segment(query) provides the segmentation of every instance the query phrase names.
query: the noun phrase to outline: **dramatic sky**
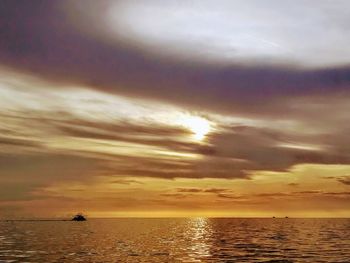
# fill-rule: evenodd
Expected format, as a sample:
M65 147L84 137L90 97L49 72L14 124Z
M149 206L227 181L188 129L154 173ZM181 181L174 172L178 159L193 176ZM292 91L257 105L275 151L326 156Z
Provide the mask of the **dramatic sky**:
M92 217L137 216L245 216L350 217L350 2L346 0L265 0L172 0L119 0L78 0L40 1L0 0L0 217L62 217L81 211Z

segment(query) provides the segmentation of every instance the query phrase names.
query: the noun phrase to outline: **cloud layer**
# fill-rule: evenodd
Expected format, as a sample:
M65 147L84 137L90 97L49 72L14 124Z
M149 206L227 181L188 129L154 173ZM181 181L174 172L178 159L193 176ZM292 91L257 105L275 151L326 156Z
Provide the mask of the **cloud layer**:
M295 100L302 98L312 99L316 96L344 96L348 96L349 78L349 70L347 66L318 69L305 69L291 65L269 66L262 63L246 65L233 61L232 65L219 65L177 62L146 55L141 50L126 48L107 37L91 35L79 28L80 24L75 25L79 19L83 26L93 29L104 23L88 16L91 20L84 20L84 13L93 10L103 13L110 4L108 0L101 3L91 2L82 8L79 4L70 6L70 2L54 1L47 3L34 2L29 5L24 3L19 4L15 1L2 2L0 56L2 64L60 82L69 83L82 83L96 89L130 96L161 100L194 108L221 111L231 114L258 115L269 115L294 114L298 112L293 106ZM69 20L69 12L74 14L74 21Z
M233 204L244 204L244 210L250 205L257 205L279 198L293 200L295 206L306 196L313 200L309 205L321 209L316 203L338 204L336 208L344 212L344 200L348 200L350 152L349 130L350 71L347 40L349 4L345 1L338 1L336 5L324 0L318 3L320 9L314 10L309 2L299 1L271 9L278 2L270 1L263 6L257 0L243 5L242 16L233 24L225 24L221 46L215 46L218 35L210 35L209 48L213 46L223 53L231 43L240 52L251 49L250 57L240 56L224 61L213 60L211 55L201 53L203 35L199 29L205 29L208 22L223 23L240 1L222 1L221 7L206 0L200 8L198 1L180 7L153 0L147 7L132 1L28 1L5 1L0 2L0 183L5 190L0 193L0 206L14 211L14 203L23 208L25 200L45 206L46 199L60 207L59 200L92 202L97 212L110 195L111 199L103 209L129 201L141 210L146 210L147 204L158 208L204 209L206 205L195 196L205 196L211 210L218 206L223 210ZM257 17L253 29L272 36L264 42L278 58L260 52L261 39L251 44L231 38L240 20L243 33L252 29L247 24L250 17L246 11L250 11ZM293 34L286 33L285 37L296 50L305 44L305 50L293 56L278 53L281 48L267 43L275 37L282 38L284 27L290 31L297 12L304 15ZM202 140L195 140L191 129L180 121L184 118L188 120L198 116L212 125ZM85 199L70 193L69 184L77 184L78 194L85 187L102 194ZM314 49L305 43L313 36L304 36L309 30L317 41L325 37L324 45ZM279 13L285 23L276 28L275 21L266 18L269 9ZM126 17L115 17L115 29L105 18L112 12L120 12L127 9ZM174 22L193 22L189 27L188 38L184 40L182 28L174 28ZM299 181L292 181L293 174L301 173L295 168L317 166L304 174ZM220 185L221 180L231 182L235 178L237 190ZM275 181L277 176L286 176L286 182L277 190ZM320 27L314 28L319 20L331 30L323 36ZM194 45L201 55L181 52L186 44L191 53ZM201 185L176 185L185 178ZM158 18L143 26L142 22L148 15ZM118 193L103 191L108 186L117 186ZM139 40L140 26L148 27L142 33L148 35ZM153 180L154 188L148 189L146 180ZM138 18L133 17L134 7L141 12ZM211 185L202 185L202 180L213 180ZM149 195L149 199L138 206L138 202ZM159 34L165 30L169 35L168 39ZM315 182L309 182L306 176L311 176ZM306 62L320 57L320 61ZM276 207L282 206L276 201Z

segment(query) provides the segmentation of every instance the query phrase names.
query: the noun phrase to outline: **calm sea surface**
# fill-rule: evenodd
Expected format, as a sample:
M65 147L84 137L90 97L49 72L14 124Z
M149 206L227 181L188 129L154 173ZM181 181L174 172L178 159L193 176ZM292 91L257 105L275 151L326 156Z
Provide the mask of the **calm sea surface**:
M20 222L0 222L0 262L129 262L299 262L350 262L350 219L216 219L195 218L191 219L91 219L86 222L52 221Z

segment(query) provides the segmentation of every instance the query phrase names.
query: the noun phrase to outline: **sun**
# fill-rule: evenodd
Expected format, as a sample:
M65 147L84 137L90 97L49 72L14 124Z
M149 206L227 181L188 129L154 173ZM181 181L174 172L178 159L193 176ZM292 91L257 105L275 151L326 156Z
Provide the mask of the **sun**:
M193 134L194 139L198 141L202 141L205 137L211 130L211 124L207 119L197 116L187 116L181 119L181 124L185 127L189 129Z

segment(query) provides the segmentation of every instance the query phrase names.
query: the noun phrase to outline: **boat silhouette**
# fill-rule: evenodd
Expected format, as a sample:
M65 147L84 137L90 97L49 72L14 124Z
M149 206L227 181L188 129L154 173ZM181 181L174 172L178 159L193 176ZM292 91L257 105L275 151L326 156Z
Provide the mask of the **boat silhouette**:
M87 220L82 214L79 214L75 215L72 219L72 221L86 221Z

